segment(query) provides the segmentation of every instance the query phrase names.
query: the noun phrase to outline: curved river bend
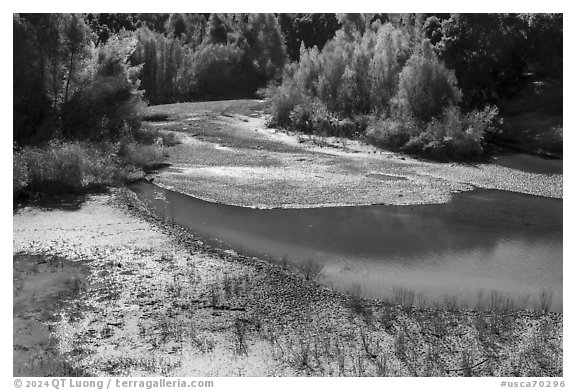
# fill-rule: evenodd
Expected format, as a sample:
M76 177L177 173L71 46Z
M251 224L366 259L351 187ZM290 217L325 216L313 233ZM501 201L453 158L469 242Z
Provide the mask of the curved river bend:
M301 265L311 261L321 266L322 281L338 289L361 288L364 295L379 298L390 297L395 289L408 289L424 295L428 302L441 302L445 296L457 296L459 301L475 306L480 290L485 298L494 290L514 299L537 305L543 291L552 295L552 311L562 311L562 200L494 190L477 190L456 194L448 204L404 206L370 206L298 209L252 209L208 202L147 183L138 183L132 188L147 206L163 218L170 220L215 243L247 255L259 256L272 260L284 259L291 264Z

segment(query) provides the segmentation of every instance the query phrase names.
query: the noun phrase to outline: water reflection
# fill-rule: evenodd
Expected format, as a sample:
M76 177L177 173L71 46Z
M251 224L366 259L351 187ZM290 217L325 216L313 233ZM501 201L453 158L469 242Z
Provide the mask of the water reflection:
M299 263L311 259L322 264L324 280L337 288L346 289L357 283L367 295L378 297L389 295L393 287L402 287L425 293L431 300L451 293L472 301L479 290L496 290L512 294L538 296L544 288L554 293L553 309L560 311L562 306L562 200L545 198L501 191L479 190L456 194L452 202L440 205L339 207L335 208L257 210L206 202L175 192L161 189L149 183L141 183L133 187L140 198L159 214L206 237L215 238L243 253L281 258L287 256L290 262Z

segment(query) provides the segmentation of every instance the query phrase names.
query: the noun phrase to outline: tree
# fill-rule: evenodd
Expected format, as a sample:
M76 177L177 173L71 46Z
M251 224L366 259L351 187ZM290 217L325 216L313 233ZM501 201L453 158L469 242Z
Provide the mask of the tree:
M59 127L59 113L68 102L70 94L76 89L83 88L85 83L84 76L86 65L92 55L93 46L91 31L80 14L14 14L14 22L14 115L15 139L23 140L33 136L49 137L52 131Z
M68 70L66 78L66 83L64 95L64 105L68 102L71 85L82 82L78 76L82 69L80 68L92 55L93 44L92 43L92 32L79 14L74 14L65 19L64 24L65 52L69 58L68 65Z
M279 76L283 68L286 58L286 51L282 34L276 17L272 14L249 14L245 29L241 32L245 40L246 44L243 48L251 63L255 65L255 70L262 80L269 80Z
M140 66L131 66L129 59L135 48L137 43L133 35L128 33L111 37L104 45L100 45L95 54L89 81L83 89L75 91L70 101L62 111L62 135L67 138L96 139L114 139L138 128L140 124L140 118L142 106L142 93L138 91Z
M371 108L378 113L388 114L391 99L398 93L398 82L399 76L411 53L410 36L402 30L394 28L389 22L380 28L377 33L377 41L374 51L374 55L369 64L370 92Z
M336 14L336 18L337 18L345 34L352 37L355 33L363 34L366 28L366 26L369 22L372 16L372 15L357 13L342 13L340 14Z
M443 23L443 37L437 46L439 54L449 67L454 69L464 94L464 103L468 108L482 106L487 103L499 104L505 99L517 93L526 83L526 73L530 69L531 59L540 56L540 52L536 56L531 52L529 19L515 14L452 14L450 18Z
M324 47L325 43L334 37L335 33L341 26L334 14L324 13L314 13L310 14L279 14L278 19L281 30L285 39L287 53L291 61L299 61L301 43L307 48L311 48L315 46L320 50Z
M429 41L425 39L420 47L412 55L403 69L399 76L398 105L406 112L425 123L429 122L434 118L439 116L448 107L457 105L461 99L461 93L457 86L457 82L454 73L438 60Z
M208 37L207 42L214 44L226 44L228 41L228 32L229 28L224 21L217 13L212 13L208 21Z
M434 46L441 41L443 35L442 32L442 24L438 17L434 16L430 16L425 21L422 29L424 37L429 40L432 45Z
M199 14L188 14L180 13L178 14L171 14L165 24L165 29L168 34L173 34L176 38L180 38L184 44L189 44L194 51L201 44L206 34L207 21L203 15Z

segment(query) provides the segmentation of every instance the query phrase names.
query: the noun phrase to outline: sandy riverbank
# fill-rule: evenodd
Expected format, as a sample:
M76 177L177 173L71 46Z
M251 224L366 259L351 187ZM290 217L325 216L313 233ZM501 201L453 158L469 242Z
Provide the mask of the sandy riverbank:
M291 208L377 204L397 205L406 204L443 203L449 201L452 193L476 188L497 189L562 199L563 179L562 174L540 174L525 172L491 163L438 163L416 159L381 150L357 140L312 137L266 128L263 103L253 100L230 101L175 104L149 107L149 115L163 116L161 122L147 122L145 126L176 134L182 143L170 149L169 163L173 166L155 177L155 184L206 200L227 204L261 208L280 207Z
M562 315L527 312L485 312L449 310L449 302L441 309L422 309L408 306L409 298L399 295L396 304L366 300L328 290L307 279L305 274L210 247L183 230L152 217L128 190L114 190L111 194L95 195L72 202L27 206L14 212L13 254L51 254L88 268L86 279L52 316L42 317L33 310L15 312L14 323L26 318L32 325L13 328L15 332L31 332L35 321L49 328L50 347L63 363L56 366L50 364L55 358L43 363L39 345L14 344L15 351L37 351L18 367L19 375L62 375L62 367L67 367L64 374L101 375L252 376L275 375L377 375L400 376L431 375L562 376Z

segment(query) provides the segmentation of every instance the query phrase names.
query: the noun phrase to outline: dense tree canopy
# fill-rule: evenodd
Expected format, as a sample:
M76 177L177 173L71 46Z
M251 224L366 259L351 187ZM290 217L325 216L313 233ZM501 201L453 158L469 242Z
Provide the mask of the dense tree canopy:
M398 94L416 84L428 89L434 72L453 72L449 84L461 90L461 99L450 99L467 111L493 103L506 111L517 96L525 96L534 84L547 93L546 104L561 114L563 18L560 14L237 14L15 14L13 18L14 40L14 127L16 140L48 137L55 132L65 132L75 113L95 90L95 85L103 86L101 78L102 55L113 47L122 54L115 74L131 74L121 93L113 88L103 88L122 102L132 101L138 89L151 104L190 100L253 96L258 89L270 83L299 84L307 94L320 97L331 112L344 116L374 113L390 114L393 105L411 100ZM429 56L413 57L426 39L433 51ZM114 115L109 112L103 122L108 123ZM427 117L437 115L440 110L434 109ZM429 62L435 64L426 70Z

